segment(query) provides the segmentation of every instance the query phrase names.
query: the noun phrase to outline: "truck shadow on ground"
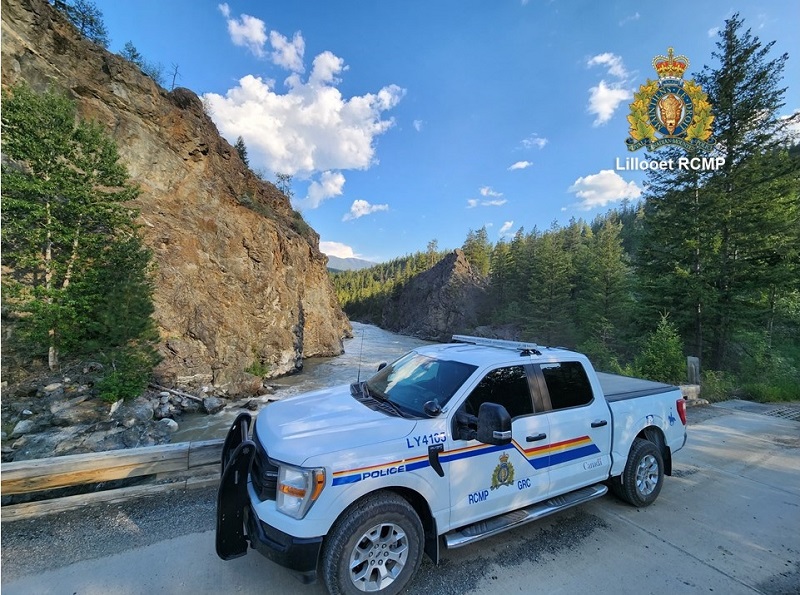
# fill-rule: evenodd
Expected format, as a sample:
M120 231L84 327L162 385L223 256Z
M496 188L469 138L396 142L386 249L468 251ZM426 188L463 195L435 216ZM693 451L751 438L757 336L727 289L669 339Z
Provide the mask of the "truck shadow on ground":
M476 590L483 580L496 581L503 572L513 567L553 560L560 554L577 547L592 537L595 531L609 527L602 519L583 510L577 509L556 514L549 519L530 524L464 548L443 551L441 564L437 567L426 557L418 573L408 586L407 593L426 593L430 595L459 595Z

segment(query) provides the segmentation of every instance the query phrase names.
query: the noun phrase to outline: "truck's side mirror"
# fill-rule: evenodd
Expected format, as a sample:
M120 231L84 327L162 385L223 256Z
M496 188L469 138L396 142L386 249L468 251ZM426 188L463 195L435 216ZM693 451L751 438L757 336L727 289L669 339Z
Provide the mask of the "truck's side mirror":
M508 412L504 406L490 402L485 402L480 405L478 416L477 433L477 440L485 444L500 445L505 445L510 443L512 438L511 425L511 418Z
M387 362L382 362L378 365L377 369L378 373L380 371L387 366Z

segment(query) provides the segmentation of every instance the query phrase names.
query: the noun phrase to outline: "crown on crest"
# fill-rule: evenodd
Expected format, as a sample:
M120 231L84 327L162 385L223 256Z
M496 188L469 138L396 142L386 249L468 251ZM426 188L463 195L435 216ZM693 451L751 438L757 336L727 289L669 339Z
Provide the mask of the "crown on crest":
M499 458L502 463L506 463L509 459L509 458L508 454L504 453L499 457Z
M657 72L660 79L679 79L683 77L683 73L689 67L689 60L685 55L674 56L674 51L672 47L668 48L667 56L661 55L656 56L653 60L652 65Z

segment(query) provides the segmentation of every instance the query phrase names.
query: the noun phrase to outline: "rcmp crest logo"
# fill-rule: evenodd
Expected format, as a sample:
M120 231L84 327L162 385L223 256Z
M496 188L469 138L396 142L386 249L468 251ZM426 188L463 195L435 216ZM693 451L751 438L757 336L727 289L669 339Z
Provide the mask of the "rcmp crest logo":
M658 80L648 80L634 95L634 101L630 105L630 113L627 118L630 125L630 137L625 141L629 151L636 151L643 148L653 150L668 145L677 145L692 152L700 150L709 151L714 148L715 141L712 137L712 125L714 118L708 98L699 85L692 80L684 81L682 76L689 65L688 57L682 55L676 56L671 46L666 56L660 55L654 58L652 64L658 75Z
M492 476L492 481L490 489L494 490L504 485L512 485L514 481L514 470L513 466L509 461L509 457L505 452L499 457L500 463L495 469Z

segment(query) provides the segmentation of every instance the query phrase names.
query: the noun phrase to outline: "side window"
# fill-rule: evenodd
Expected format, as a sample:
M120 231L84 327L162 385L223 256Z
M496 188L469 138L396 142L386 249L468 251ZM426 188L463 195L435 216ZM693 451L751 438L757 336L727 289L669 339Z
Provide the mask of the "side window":
M527 375L524 366L513 366L504 368L498 368L488 373L471 393L467 399L464 406L465 412L471 415L477 416L481 404L485 402L493 402L504 406L512 418L533 413L533 408Z
M552 409L556 410L586 405L592 401L593 395L590 383L583 367L579 362L561 362L563 363L542 364L541 369L550 397Z

